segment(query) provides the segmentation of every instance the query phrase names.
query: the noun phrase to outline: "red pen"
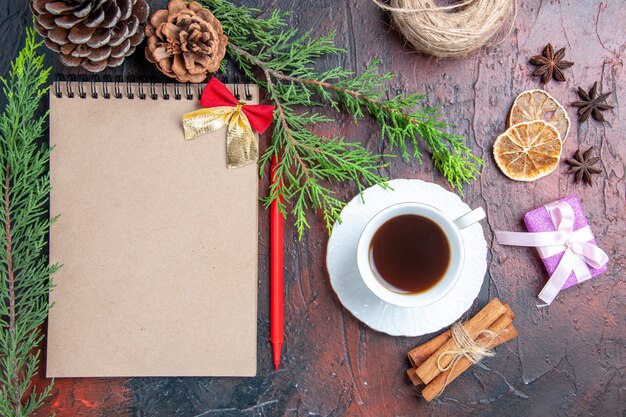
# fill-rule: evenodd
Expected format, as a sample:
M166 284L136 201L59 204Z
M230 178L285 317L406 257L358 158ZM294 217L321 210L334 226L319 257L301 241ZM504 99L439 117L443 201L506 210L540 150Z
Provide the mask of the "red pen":
M284 306L284 293L283 260L284 253L283 232L283 216L280 212L278 206L278 200L274 200L270 205L270 300L271 304L270 309L270 338L272 346L273 360L276 370L279 370L282 346L284 339L284 326L283 322ZM272 160L270 177L271 184L275 183L276 166L278 162L277 156Z

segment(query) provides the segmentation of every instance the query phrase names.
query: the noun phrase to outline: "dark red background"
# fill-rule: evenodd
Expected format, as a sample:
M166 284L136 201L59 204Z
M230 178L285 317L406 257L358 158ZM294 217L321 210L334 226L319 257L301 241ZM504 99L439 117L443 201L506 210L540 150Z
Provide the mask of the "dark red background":
M626 294L624 252L626 125L619 103L626 99L623 81L626 25L626 2L590 0L522 1L512 35L498 46L478 51L465 59L437 60L413 53L389 26L389 19L367 0L246 1L267 13L277 7L292 10L291 26L323 33L337 30L337 44L350 52L327 62L360 71L372 57L380 57L384 69L400 74L389 86L390 92L423 91L431 105L442 105L446 117L457 125L455 131L466 136L473 150L487 162L480 179L464 189L468 205L485 207L489 218L484 231L490 248L488 276L471 313L497 295L515 309L519 338L498 349L498 354L465 373L433 404L422 401L404 377L406 351L431 337L395 338L370 330L344 310L331 289L324 264L327 235L320 221L312 221L312 230L298 243L293 227L286 228L286 342L281 370L273 372L268 337L268 212L260 210L259 313L259 369L257 378L184 378L56 379L52 397L40 414L56 412L59 417L88 416L362 416L471 415L490 416L581 415L620 416L626 414L626 330L624 303ZM567 46L567 58L575 62L564 83L551 82L546 89L564 104L576 100L575 87L588 88L598 80L602 91L613 91L608 102L616 108L606 113L607 123L573 124L564 152L567 157L579 147L596 146L604 171L593 188L574 184L564 164L544 180L526 184L507 180L496 168L490 153L494 138L504 129L506 114L516 95L526 89L541 87L537 79L530 77L529 57L540 52L548 40L558 47ZM547 276L533 249L502 247L493 242L492 229L524 230L520 219L527 210L569 194L579 195L596 237L611 259L607 274L562 293L549 309L536 309L536 296ZM25 1L0 0L0 74L6 74L9 62L21 46L25 26L32 21ZM318 133L344 134L376 151L388 151L375 124L364 122L355 127L350 119L340 117L337 123L318 127ZM394 159L385 174L393 178L421 178L448 187L427 159L423 165ZM123 67L107 72L112 75L157 75L139 50ZM66 71L51 53L47 59L56 72ZM352 198L354 187L336 187L343 198ZM149 1L154 10L166 6L166 1ZM567 107L574 121L574 108Z

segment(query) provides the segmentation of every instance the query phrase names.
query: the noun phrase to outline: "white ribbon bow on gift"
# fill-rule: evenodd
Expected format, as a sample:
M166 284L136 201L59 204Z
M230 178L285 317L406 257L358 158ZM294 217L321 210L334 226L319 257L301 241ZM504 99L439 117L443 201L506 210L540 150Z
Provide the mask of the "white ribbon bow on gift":
M540 257L545 259L563 252L563 256L557 267L538 296L542 300L549 305L554 299L573 271L578 281L581 282L591 277L588 265L596 269L600 268L608 262L608 255L596 245L589 242L594 238L591 230L588 225L578 230L573 230L575 216L572 207L566 202L561 202L549 204L545 206L556 228L555 232L535 232L531 233L517 232L495 231L495 235L499 243L505 245L537 247Z

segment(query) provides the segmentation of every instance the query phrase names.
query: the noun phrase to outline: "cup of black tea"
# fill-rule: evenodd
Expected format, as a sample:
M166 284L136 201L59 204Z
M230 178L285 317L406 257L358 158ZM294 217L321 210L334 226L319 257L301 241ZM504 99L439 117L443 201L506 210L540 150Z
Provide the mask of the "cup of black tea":
M392 304L405 307L421 307L434 303L448 294L458 281L464 264L464 244L460 231L486 217L482 208L477 208L456 219L451 218L440 210L427 204L408 202L396 204L386 208L374 216L365 227L359 239L357 250L357 262L360 275L369 289L380 299Z

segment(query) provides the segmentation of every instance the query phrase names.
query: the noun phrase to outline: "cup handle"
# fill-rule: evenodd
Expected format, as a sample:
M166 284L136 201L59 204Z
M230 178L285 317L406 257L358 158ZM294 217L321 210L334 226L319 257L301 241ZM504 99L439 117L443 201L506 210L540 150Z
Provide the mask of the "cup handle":
M456 225L459 230L464 229L468 227L485 218L486 215L482 207L479 207L461 216L452 222Z

